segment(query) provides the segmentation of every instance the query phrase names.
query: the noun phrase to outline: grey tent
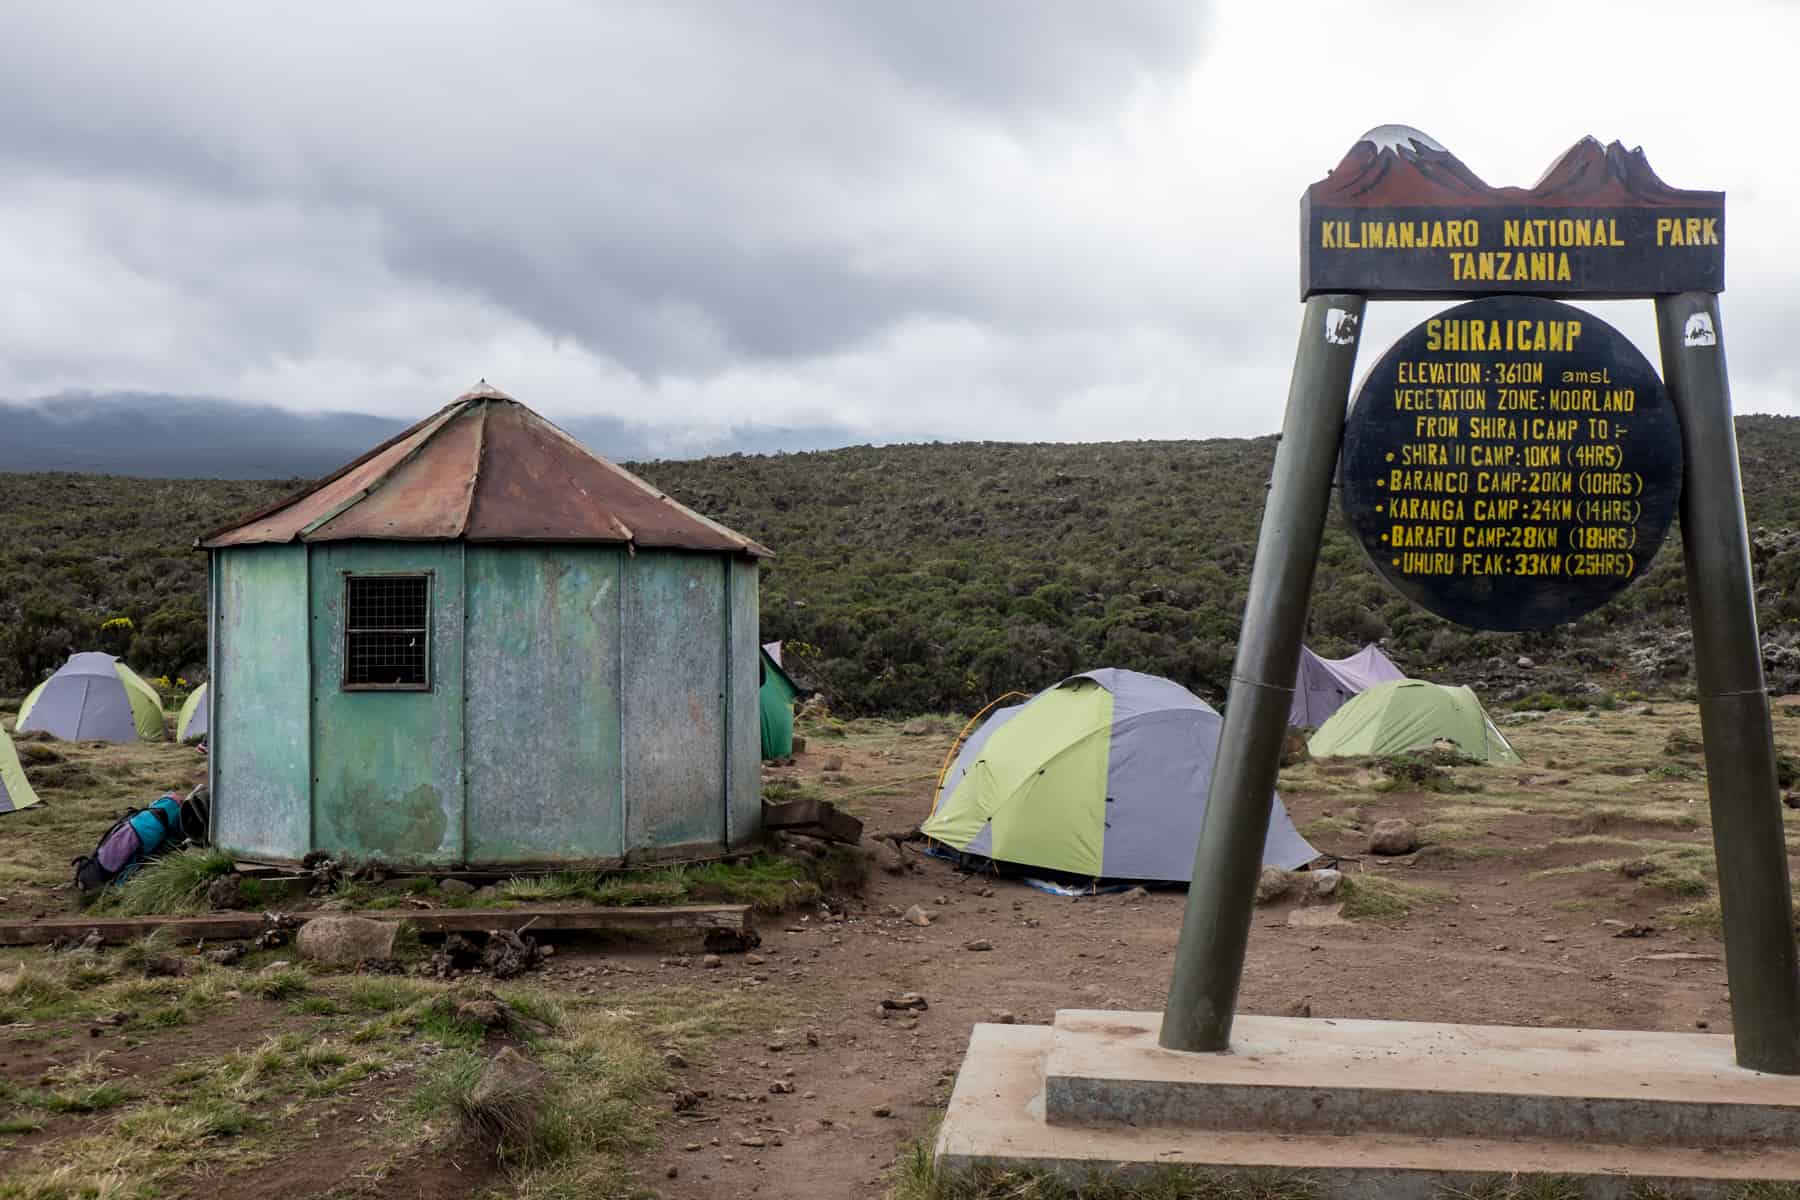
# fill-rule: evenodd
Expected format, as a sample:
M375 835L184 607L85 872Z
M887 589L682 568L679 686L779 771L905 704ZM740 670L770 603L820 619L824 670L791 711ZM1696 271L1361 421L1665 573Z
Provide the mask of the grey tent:
M42 731L65 740L100 740L118 742L161 739L165 733L161 698L155 689L111 655L95 652L74 654L52 677L40 684L23 700L16 721L16 732Z
M1288 725L1303 728L1318 728L1351 697L1377 684L1405 678L1405 674L1375 645L1369 644L1353 655L1340 659L1325 659L1303 645Z
M921 829L927 837L960 851L998 861L1094 878L1190 881L1223 720L1210 706L1173 681L1125 670L1105 669L1071 677L1023 704L995 711L962 749L942 785L934 810ZM1318 853L1299 835L1278 796L1274 801L1262 856L1265 863L1291 869L1311 861Z

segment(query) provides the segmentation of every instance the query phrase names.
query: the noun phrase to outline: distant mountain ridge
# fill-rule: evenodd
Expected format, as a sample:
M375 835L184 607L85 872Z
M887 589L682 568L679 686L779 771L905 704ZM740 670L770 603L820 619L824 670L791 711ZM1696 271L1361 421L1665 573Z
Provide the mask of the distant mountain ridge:
M338 468L414 422L349 411L299 413L269 405L149 393L56 396L25 402L0 401L0 472L55 471L157 478L275 479L317 477ZM595 451L615 460L677 458L734 451L759 452L821 449L859 441L850 429L829 427L748 427L719 436L691 437L680 431L603 417L580 417L557 422Z

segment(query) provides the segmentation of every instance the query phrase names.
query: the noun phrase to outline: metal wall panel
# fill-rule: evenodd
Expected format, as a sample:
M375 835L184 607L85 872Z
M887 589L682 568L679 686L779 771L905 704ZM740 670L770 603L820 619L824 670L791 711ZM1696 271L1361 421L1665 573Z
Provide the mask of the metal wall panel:
M302 545L225 549L212 554L215 645L212 670L211 759L214 835L218 845L248 858L299 859L310 849L307 582L307 549Z
M719 556L645 551L627 560L624 571L622 664L624 785L627 851L703 843L721 844L725 837L725 658L726 584Z
M342 542L311 545L310 591L312 604L314 844L319 849L402 864L449 864L462 859L464 787L463 756L463 545L453 543ZM429 653L432 687L429 691L342 691L344 573L401 573L431 571L432 643Z
M467 859L484 864L607 861L624 853L621 795L619 680L621 566L626 557L621 549L583 546L471 546L465 561L467 601L465 656L467 779Z
M730 680L727 780L728 784L728 842L737 846L759 834L762 826L760 789L761 771L759 593L759 564L752 560L734 559L724 562L730 578L729 674Z

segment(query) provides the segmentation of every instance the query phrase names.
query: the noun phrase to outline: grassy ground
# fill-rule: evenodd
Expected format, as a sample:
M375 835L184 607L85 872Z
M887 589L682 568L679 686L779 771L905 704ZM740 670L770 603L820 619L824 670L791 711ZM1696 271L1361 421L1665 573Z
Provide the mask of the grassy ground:
M497 1031L469 1013L486 990L419 978L322 974L260 952L231 967L203 964L152 942L118 950L0 953L0 1018L13 1059L36 1052L54 1063L32 1078L0 1077L0 1153L10 1161L0 1186L3 1200L73 1200L77 1197L144 1198L193 1194L197 1179L229 1191L234 1177L251 1182L293 1153L297 1131L354 1125L360 1166L344 1187L376 1181L446 1147L473 1165L492 1155L492 1185L533 1197L637 1195L630 1157L657 1140L668 1051L699 1060L718 1037L771 1025L781 1013L776 1002L756 994L663 988L596 998L525 984L495 987L505 1025ZM502 1045L530 1065L532 1087L483 1091L478 1083ZM159 1053L159 1046L185 1030L210 1034L188 1052Z
M1283 769L1278 787L1317 814L1301 826L1306 836L1324 842L1359 838L1398 795L1429 799L1418 825L1422 861L1444 863L1495 858L1532 863L1527 880L1547 883L1562 877L1612 877L1630 881L1635 891L1660 897L1669 921L1717 931L1716 872L1697 707L1691 702L1661 700L1619 706L1614 710L1556 710L1498 715L1501 727L1527 760L1523 765L1505 766L1460 762L1446 756L1412 755L1397 759L1307 759ZM1347 878L1344 916L1384 919L1452 899L1450 893L1364 872ZM1776 738L1785 756L1800 751L1800 707L1776 706ZM1789 852L1800 852L1800 811L1782 808Z
M22 889L44 889L71 879L70 859L91 852L98 838L129 808L142 807L166 792L184 794L205 778L205 759L192 747L171 742L122 744L41 740L29 735L14 744L29 779L44 804L0 818L0 832L6 836L6 853L0 856L0 896L13 897ZM12 720L9 716L4 725L10 731Z

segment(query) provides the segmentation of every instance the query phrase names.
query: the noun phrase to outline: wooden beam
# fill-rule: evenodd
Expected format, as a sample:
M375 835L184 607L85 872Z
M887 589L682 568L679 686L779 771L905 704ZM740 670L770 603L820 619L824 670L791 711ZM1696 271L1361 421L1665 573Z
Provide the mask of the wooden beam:
M750 911L747 905L660 906L562 908L544 907L437 909L389 909L346 913L311 911L288 913L299 924L318 916L351 915L378 920L404 922L421 933L483 933L495 929L518 930L529 924L531 931L622 931L626 930L748 928ZM97 931L103 943L121 943L162 930L179 939L229 940L253 937L266 926L261 914L223 912L184 916L72 917L0 922L0 946L41 945L64 938L78 941Z
M861 838L863 827L862 821L837 809L831 802L814 799L802 799L777 803L763 802L764 828L773 831L784 831L809 835L844 844L857 844Z

